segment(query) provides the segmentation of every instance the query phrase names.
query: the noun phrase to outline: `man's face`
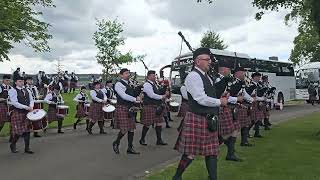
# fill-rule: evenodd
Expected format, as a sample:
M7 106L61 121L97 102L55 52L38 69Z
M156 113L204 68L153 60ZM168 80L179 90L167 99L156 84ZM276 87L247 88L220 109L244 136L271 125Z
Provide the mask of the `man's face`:
M127 71L125 72L121 75L120 75L122 79L127 80L129 80L130 74L130 73L131 72Z
M210 69L210 65L212 61L210 58L210 56L206 54L202 54L202 55L197 56L196 61L196 66L198 67L205 72L208 72Z
M235 73L235 77L243 81L245 78L245 72L243 71L238 71Z
M231 71L230 68L226 67L219 67L219 73L225 76L229 75L230 73L231 75Z
M156 79L156 75L155 74L152 74L148 75L148 78L149 80L154 82Z
M17 80L15 83L17 87L18 87L22 88L24 84L24 80Z
M107 85L106 83L107 87L111 88L113 85L112 83L107 83Z
M26 79L26 81L28 85L32 85L33 84L33 80L28 79L27 81Z
M101 88L101 84L96 84L95 87L95 89L100 89Z
M256 82L259 82L261 78L261 76L256 76L252 79Z
M10 84L10 79L3 79L3 84L8 85Z
M81 92L84 93L86 92L86 89L82 89Z

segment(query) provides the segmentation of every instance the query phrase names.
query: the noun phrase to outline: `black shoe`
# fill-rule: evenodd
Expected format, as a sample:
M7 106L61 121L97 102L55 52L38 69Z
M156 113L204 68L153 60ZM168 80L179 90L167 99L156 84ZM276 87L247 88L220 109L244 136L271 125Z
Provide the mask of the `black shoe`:
M259 134L255 134L254 137L257 138L263 138L263 136Z
M144 146L147 146L147 143L146 145L145 140L139 140L139 143Z
M234 155L233 155L229 157L226 157L226 160L229 161L242 162L243 160L239 158Z
M140 152L136 152L133 148L128 148L127 150L127 154L140 154Z
M159 141L157 141L156 145L169 145L161 140Z
M73 129L76 130L76 124L74 123L73 125Z
M173 122L173 121L170 117L169 121Z
M167 125L166 124L166 128L171 128L171 126Z
M60 131L59 129L58 134L64 134L64 133L61 129Z
M86 129L89 135L90 135L94 134L92 133L92 129L88 128Z
M34 137L36 138L43 137L38 134L34 134Z
M113 151L117 154L121 153L119 151L119 144L118 144L115 142L113 142L112 146L113 144Z
M100 131L100 134L108 134L104 131Z
M241 143L240 146L247 147L252 147L254 145L252 144L251 144L248 142L244 143Z
M11 144L10 145L10 149L12 153L18 153L19 152L16 148L16 147Z
M28 150L23 151L27 154L34 154L34 152L29 149L30 150Z

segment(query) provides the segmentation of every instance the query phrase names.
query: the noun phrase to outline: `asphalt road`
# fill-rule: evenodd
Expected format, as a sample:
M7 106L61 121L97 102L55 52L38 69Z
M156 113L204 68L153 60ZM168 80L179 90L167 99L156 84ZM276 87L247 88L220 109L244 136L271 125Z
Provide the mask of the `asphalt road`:
M126 155L127 142L127 138L124 137L121 144L121 154L116 156L112 150L112 143L118 131L107 128L108 135L99 135L97 129L94 130L95 135L89 136L85 131L84 126L80 127L76 130L66 129L64 135L57 135L55 130L49 130L42 138L32 139L31 144L32 150L37 153L33 155L27 155L23 153L23 142L21 138L18 144L18 149L21 151L17 154L13 154L9 152L8 138L0 138L0 180L23 180L27 179L38 180L94 180L98 179L115 180L137 179L141 175L143 175L146 170L150 171L155 168L167 163L178 158L179 154L172 149L177 136L176 128L180 119L176 118L174 113L174 123L172 123L173 128L163 130L163 139L170 144L164 147L155 146L156 138L155 131L150 129L147 136L148 147L141 147L138 143L141 133L141 125L138 125L134 142L136 149L142 153L139 155ZM302 105L292 105L287 107L282 111L272 111L271 122L276 123L290 119L293 117L299 117L320 110L320 106Z

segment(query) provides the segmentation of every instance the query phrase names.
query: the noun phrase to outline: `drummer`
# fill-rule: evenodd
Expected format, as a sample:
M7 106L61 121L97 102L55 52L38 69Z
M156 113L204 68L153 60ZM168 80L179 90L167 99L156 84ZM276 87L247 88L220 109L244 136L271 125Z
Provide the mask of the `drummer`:
M58 134L63 134L62 128L63 124L64 116L62 115L57 114L57 107L58 103L62 103L63 101L62 97L60 94L60 86L58 85L54 85L56 86L50 87L50 91L46 96L44 100L49 106L48 109L48 114L47 116L49 123L56 121L58 122Z
M10 102L13 106L13 111L11 117L11 121L12 129L11 133L12 137L12 142L11 140L10 148L12 153L17 153L16 144L21 135L24 139L25 144L25 148L24 152L28 154L33 154L34 152L30 150L30 121L26 118L27 113L33 110L34 102L30 91L27 89L23 87L24 83L23 77L19 76L20 77L16 77L15 84L16 88L11 88L8 93L9 94Z
M96 81L94 82L93 83L93 87L94 89L90 91L90 94L92 101L91 105L90 103L89 118L90 122L89 123L88 128L87 130L89 134L92 134L92 128L97 121L100 129L100 134L106 134L104 130L104 113L102 109L104 104L106 104L107 100L106 96L105 95L101 90L101 86L100 81Z
M25 82L26 84L25 86L31 93L34 101L35 100L39 99L39 93L37 87L33 85L33 78L29 76L25 78L26 82ZM37 133L39 132L35 132L34 130L34 137L42 137Z
M85 103L89 102L88 101L88 98L86 94L86 88L87 87L83 86L79 89L81 89L80 93L78 94L77 95L73 100L77 102L78 103L76 109L77 111L75 116L77 119L78 120L74 123L73 128L76 129L77 124L84 118L86 117L85 108ZM90 120L86 119L86 130L88 127L89 121Z
M9 121L8 112L8 106L7 102L8 98L8 92L12 87L10 86L10 82L11 76L9 75L3 75L2 85L1 83L0 88L0 133L4 126L5 122Z
M114 95L115 95L114 93L112 80L107 80L104 88L103 88L100 90L104 93L108 100L108 102L114 105L115 105L114 102L113 102L110 100L114 99ZM112 117L110 127L114 127L114 118L112 114Z

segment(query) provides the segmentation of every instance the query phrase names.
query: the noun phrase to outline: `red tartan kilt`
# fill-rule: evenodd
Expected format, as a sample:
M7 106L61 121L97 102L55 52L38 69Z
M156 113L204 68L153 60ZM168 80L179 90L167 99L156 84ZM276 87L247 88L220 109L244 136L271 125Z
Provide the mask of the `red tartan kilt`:
M237 120L240 122L241 128L244 127L249 127L251 124L251 120L249 116L248 115L248 109L247 109L243 107L238 106L237 109L238 113L237 114Z
M255 115L255 122L258 121L259 121L263 120L265 116L264 115L264 110L263 110L265 106L262 106L261 111L258 107L258 103L259 102L255 103L254 109Z
M13 110L11 117L11 134L13 135L18 134L16 135L21 135L26 132L30 132L30 128L31 128L30 122L27 118L26 116L28 112L27 111Z
M188 102L182 102L181 106L180 107L179 114L178 112L178 117L184 117L186 113L188 110Z
M8 109L6 104L2 103L0 103L0 122L7 122L11 119L8 117Z
M141 124L146 125L144 126L149 126L155 123L162 123L164 121L163 116L163 111L161 115L156 115L155 113L156 109L156 105L144 105L142 110L141 113Z
M49 121L50 123L54 121L57 121L63 119L63 117L58 115L57 114L57 109L53 107L50 107L49 105L47 116L48 123Z
M77 83L75 82L70 82L70 88L76 88L77 87Z
M132 117L131 120L128 116L128 107L124 105L116 105L115 115L114 124L115 128L121 130L122 132L126 132L130 130L132 130L136 128L135 120Z
M219 135L223 136L227 135L231 135L234 131L240 129L240 125L238 121L233 122L233 115L231 110L230 107L221 107L219 113L219 118L218 125Z
M188 155L200 155L204 156L213 155L217 156L219 151L218 131L214 132L210 132L207 127L207 121L205 117L200 115L197 115L191 112L187 112L181 129L176 143L174 149L178 150L180 153Z
M81 103L77 105L76 109L77 111L75 117L77 118L81 118L86 117L85 108L83 103Z
M104 119L104 113L102 109L103 105L102 103L97 103L93 102L90 104L89 115L89 119L94 123L98 121L103 121Z

